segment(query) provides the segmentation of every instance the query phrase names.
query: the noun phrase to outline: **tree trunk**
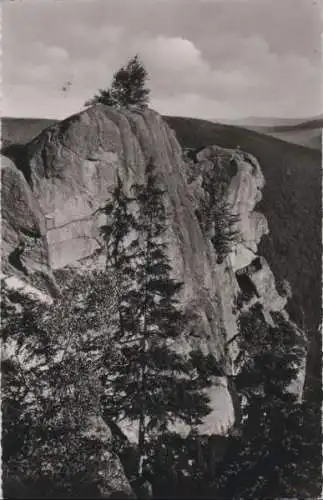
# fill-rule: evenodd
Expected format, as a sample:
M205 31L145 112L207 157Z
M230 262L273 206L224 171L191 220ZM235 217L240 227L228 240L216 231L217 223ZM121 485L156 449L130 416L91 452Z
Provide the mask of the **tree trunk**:
M145 441L146 435L145 422L146 410L145 406L146 388L145 381L147 369L146 362L145 360L142 366L141 364L141 377L139 390L141 395L142 400L139 422L139 434L138 439L139 455L138 474L140 478L143 473L143 467L145 456ZM148 348L147 331L147 308L148 286L147 277L148 279L148 274L147 270L149 262L149 255L148 248L151 237L152 217L152 212L149 213L149 227L148 234L146 237L145 264L146 269L145 280L145 293L144 297L143 320L143 335L141 348L143 353L145 354Z
M141 411L140 417L139 420L139 432L138 441L139 455L138 472L138 476L141 477L143 473L144 456L145 440L145 416L144 411Z

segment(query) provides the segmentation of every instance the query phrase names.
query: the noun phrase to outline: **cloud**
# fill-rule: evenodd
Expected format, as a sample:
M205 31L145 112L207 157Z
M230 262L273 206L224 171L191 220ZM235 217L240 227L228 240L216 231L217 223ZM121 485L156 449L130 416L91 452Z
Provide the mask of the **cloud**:
M66 61L69 59L69 55L67 51L64 48L56 46L51 46L44 48L44 50L46 58L48 58L53 61Z
M239 114L260 113L276 113L284 109L293 116L295 112L295 103L297 103L296 113L302 114L319 112L320 104L320 80L319 69L304 57L291 54L280 56L271 51L268 43L259 36L237 39L233 39L224 59L215 60L213 65L204 59L202 54L191 41L181 43L163 39L163 48L172 47L169 58L164 58L164 53L154 50L155 46L153 39L149 45L151 51L154 55L152 66L152 85L156 92L163 99L155 102L162 102L164 108L167 96L169 96L169 109L174 109L173 96L177 95L182 107L185 103L191 110L196 110L197 95L201 97L199 101L201 105L200 112L205 116L208 109L215 110L224 108L219 106L219 102L229 102L233 111ZM222 47L227 47L227 37L218 38L219 55ZM185 51L182 64L180 60L181 51L185 47ZM176 67L176 61L179 61L179 73ZM230 111L226 107L226 114Z
M171 95L183 92L188 93L205 93L214 97L216 92L226 89L226 91L240 91L245 88L249 89L254 85L244 68L237 68L233 65L228 68L214 67L204 58L202 53L194 44L191 40L177 37L171 37L159 36L149 40L143 39L137 42L135 46L148 69L151 75L151 83L154 89L159 93L163 95Z
M60 116L75 106L74 113L100 88L108 86L115 71L138 51L150 74L149 84L154 106L163 112L205 117L233 117L247 114L296 115L317 114L320 106L320 66L314 53L316 39L312 30L298 30L305 25L316 28L311 9L299 0L285 0L274 8L271 0L135 0L108 0L93 0L81 2L52 2L45 7L39 3L23 7L4 7L6 14L3 25L3 90L6 114L23 115L40 113L44 116L57 112ZM62 94L61 89L65 81L73 81L69 91Z
M17 82L45 83L49 84L65 71L69 63L69 55L66 49L61 47L52 45L48 46L40 41L33 42L29 45L22 45L19 51L15 52L16 48L13 48L11 54L4 50L3 57L3 79L5 84L9 84Z
M203 61L201 52L199 51L191 41L180 37L172 37L158 36L147 41L141 42L136 44L146 62L152 67L158 66L164 70L175 72L198 70L199 69L203 70L204 61Z

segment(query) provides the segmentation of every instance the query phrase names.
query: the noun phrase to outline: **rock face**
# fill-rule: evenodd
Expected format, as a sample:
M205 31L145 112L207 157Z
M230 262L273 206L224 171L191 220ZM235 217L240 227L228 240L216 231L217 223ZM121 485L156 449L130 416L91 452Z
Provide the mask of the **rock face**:
M1 205L2 225L2 270L4 274L24 277L28 276L29 281L34 281L36 276L40 277L43 284L47 283L53 295L58 293L49 263L49 254L48 250L45 220L44 215L25 177L8 158L2 156L1 161L2 201Z
M87 439L95 439L106 444L107 450L102 453L100 459L100 469L98 473L100 480L99 490L101 498L110 498L111 494L119 493L121 498L136 498L132 491L131 487L125 474L121 463L118 457L109 450L109 444L111 441L112 436L111 431L103 419L95 414L89 415L88 419L84 422L84 427L82 430L82 435Z
M167 238L175 278L185 283L181 299L183 305L191 314L191 324L180 347L185 351L188 345L198 344L206 352L212 352L223 368L225 376L214 384L210 393L214 411L201 428L202 433L225 433L234 421L234 410L225 375L234 374L234 361L239 349L235 341L225 346L237 333L237 315L234 305L238 293L249 279L254 291L251 301L260 301L270 323L272 311L283 311L286 301L276 291L274 278L266 261L257 255L257 246L262 236L268 232L268 225L263 215L254 210L260 198L264 180L258 161L248 154L212 146L199 152L194 163L194 175L190 175L175 135L158 114L150 110L139 112L118 111L102 105L97 105L50 127L43 132L27 146L26 155L25 176L10 162L5 163L3 170L3 214L4 234L3 251L6 273L22 276L28 281L37 270L55 287L51 271L77 263L80 267L99 253L102 245L98 229L104 221L97 211L107 199L119 173L128 191L134 182L143 181L146 164L151 160L155 162L160 183L166 190L170 227ZM227 166L227 187L225 195L240 219L238 226L241 236L230 255L219 266L216 253L209 239L203 234L195 211L204 195L203 187L206 176L209 182L216 182L219 166ZM29 240L31 232L33 239L29 249L21 252L22 269L10 260L22 237Z

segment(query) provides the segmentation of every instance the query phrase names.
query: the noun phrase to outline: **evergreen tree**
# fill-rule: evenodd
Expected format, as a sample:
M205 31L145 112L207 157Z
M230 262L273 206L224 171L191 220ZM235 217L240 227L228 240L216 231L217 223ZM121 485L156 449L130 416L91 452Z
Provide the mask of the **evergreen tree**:
M242 346L253 354L253 358L247 358L244 366L236 379L236 387L246 400L239 437L230 438L228 449L224 459L214 476L215 485L211 490L215 498L269 498L312 497L319 492L321 475L318 440L319 428L317 418L317 408L305 402L299 403L294 395L285 390L296 375L300 357L304 356L304 347L296 337L294 328L279 314L275 315L276 327L267 326L257 307L250 315L245 315L241 323L242 329Z
M114 377L105 382L107 389L104 403L116 419L126 418L138 424L138 443L139 461L138 472L141 476L144 456L148 455L150 443L159 436L167 434L169 426L178 419L193 427L198 424L203 416L209 413L208 399L202 392L202 388L207 386L211 381L203 379L202 383L192 360L176 353L170 344L181 335L184 319L178 303L178 293L183 285L170 277L171 271L165 239L167 220L163 198L165 192L158 186L153 164L147 167L145 185L133 185L134 196L129 202L130 205L135 200L137 209L131 221L128 233L135 227L135 235L130 242L131 253L127 259L123 259L122 274L127 273L128 279L133 282L122 293L122 314L119 319L127 317L127 328L119 326L123 336L119 339L120 347L120 362ZM112 220L104 229L110 242L111 228L119 225L118 221ZM113 212L117 218L120 214L115 208Z
M33 301L24 299L21 312L12 311L12 306L6 307L6 319L3 323L2 336L4 350L2 362L3 479L6 496L16 489L26 489L26 495L32 497L75 497L98 494L100 460L105 450L104 443L85 438L81 431L90 414L100 414L100 389L99 378L102 367L101 359L107 356L107 351L111 351L109 344L109 321L114 309L114 293L106 274L95 272L88 276L75 276L62 285L62 298L50 306L41 306Z
M217 253L217 260L220 265L226 256L231 252L234 243L238 241L240 232L237 229L237 224L239 221L239 215L232 213L232 208L226 200L228 182L226 170L220 169L215 179L213 172L210 174L204 173L205 177L203 180L203 188L206 194L205 198L201 202L201 208L197 212L197 216L204 233L208 235Z
M247 498L317 498L320 494L322 485L321 470L321 436L319 420L320 409L306 402L298 403L292 395L285 394L284 399L273 396L262 398L253 396L245 410L247 419L241 430L241 435L235 438L231 438L225 458L215 474L216 480L216 487L211 491L215 498L230 498L234 499Z
M236 229L236 225L239 220L239 216L233 213L230 205L226 201L222 200L223 201L218 200L214 205L212 210L213 228L213 233L211 239L213 245L217 253L218 259L218 263L221 264L223 260L232 250L233 245L238 239L240 232Z
M118 318L113 324L115 329L112 335L115 340L124 339L128 336L133 336L134 328L133 323L134 319L132 311L127 302L128 295L132 292L135 285L135 270L133 264L137 254L137 243L135 238L136 224L136 220L133 211L134 198L130 197L125 194L120 176L117 173L117 179L116 186L111 193L111 198L100 211L107 216L107 223L101 227L101 232L104 238L106 255L106 272L110 277L113 282L116 295L117 305L116 310ZM112 322L110 317L110 328Z
M111 86L111 88L104 90L100 89L98 95L96 95L90 100L85 103L86 106L100 103L119 108L125 108L133 106L139 108L145 108L148 104L150 91L145 87L148 76L147 70L141 61L138 55L135 55L126 65L122 67L114 74Z

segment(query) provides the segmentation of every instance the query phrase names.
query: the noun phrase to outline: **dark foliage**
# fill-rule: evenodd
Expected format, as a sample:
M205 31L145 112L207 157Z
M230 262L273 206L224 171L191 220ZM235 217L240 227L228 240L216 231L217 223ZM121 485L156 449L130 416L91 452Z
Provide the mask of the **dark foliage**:
M138 55L135 55L126 65L122 67L114 74L111 87L107 89L100 89L98 94L84 104L87 106L99 103L119 108L125 108L133 106L140 108L148 107L149 95L150 91L145 87L148 76L147 70L140 60Z
M207 491L217 498L305 498L318 496L321 486L320 445L316 437L320 434L319 419L320 411L319 406L307 401L300 403L286 389L297 374L297 367L304 354L304 340L298 338L294 328L279 314L275 315L275 327L268 326L262 317L261 307L257 306L240 318L240 347L246 354L245 363L236 379L236 386L239 393L245 397L242 423L237 437L230 438L224 459L214 471L213 482L214 486Z
M248 419L242 429L240 437L230 439L226 455L223 461L217 469L214 487L209 490L215 498L230 498L234 499L243 498L316 498L320 495L321 481L320 445L318 447L316 414L317 410L306 403L298 404L286 396L285 400L271 396L271 397L254 399L247 407Z
M142 475L143 456L146 456L156 435L163 436L167 434L169 426L179 419L192 427L200 423L203 416L209 413L208 399L201 390L210 384L210 372L215 372L216 367L208 358L204 368L196 369L197 353L190 357L180 355L171 346L172 341L180 337L185 319L180 309L177 296L183 285L171 278L171 267L166 251L165 235L167 228L167 216L164 205L164 191L159 187L153 164L148 164L145 185L133 185L133 198L125 195L120 178L109 202L104 209L109 218L107 224L101 229L106 240L107 256L107 268L112 273L117 273L118 314L116 323L115 338L120 345L119 356L114 376L102 379L106 389L103 401L104 405L116 420L126 418L138 423L138 451L140 460L138 476Z
M222 263L224 259L232 250L233 245L238 241L240 232L236 229L236 225L239 219L238 215L232 214L231 206L227 203L218 201L214 206L212 211L213 225L213 233L211 239L213 245L217 253L218 259L218 263Z
M95 272L91 277L76 277L64 286L62 299L49 307L41 306L26 298L20 311L10 305L11 294L3 303L2 338L6 353L2 361L2 437L3 481L5 494L9 496L21 487L27 497L48 498L81 498L99 495L98 473L100 458L106 445L83 435L82 430L89 415L98 405L100 390L97 371L100 366L100 357L105 355L103 339L106 335L106 325L111 314L111 301L113 296L109 290L109 283L105 276Z

